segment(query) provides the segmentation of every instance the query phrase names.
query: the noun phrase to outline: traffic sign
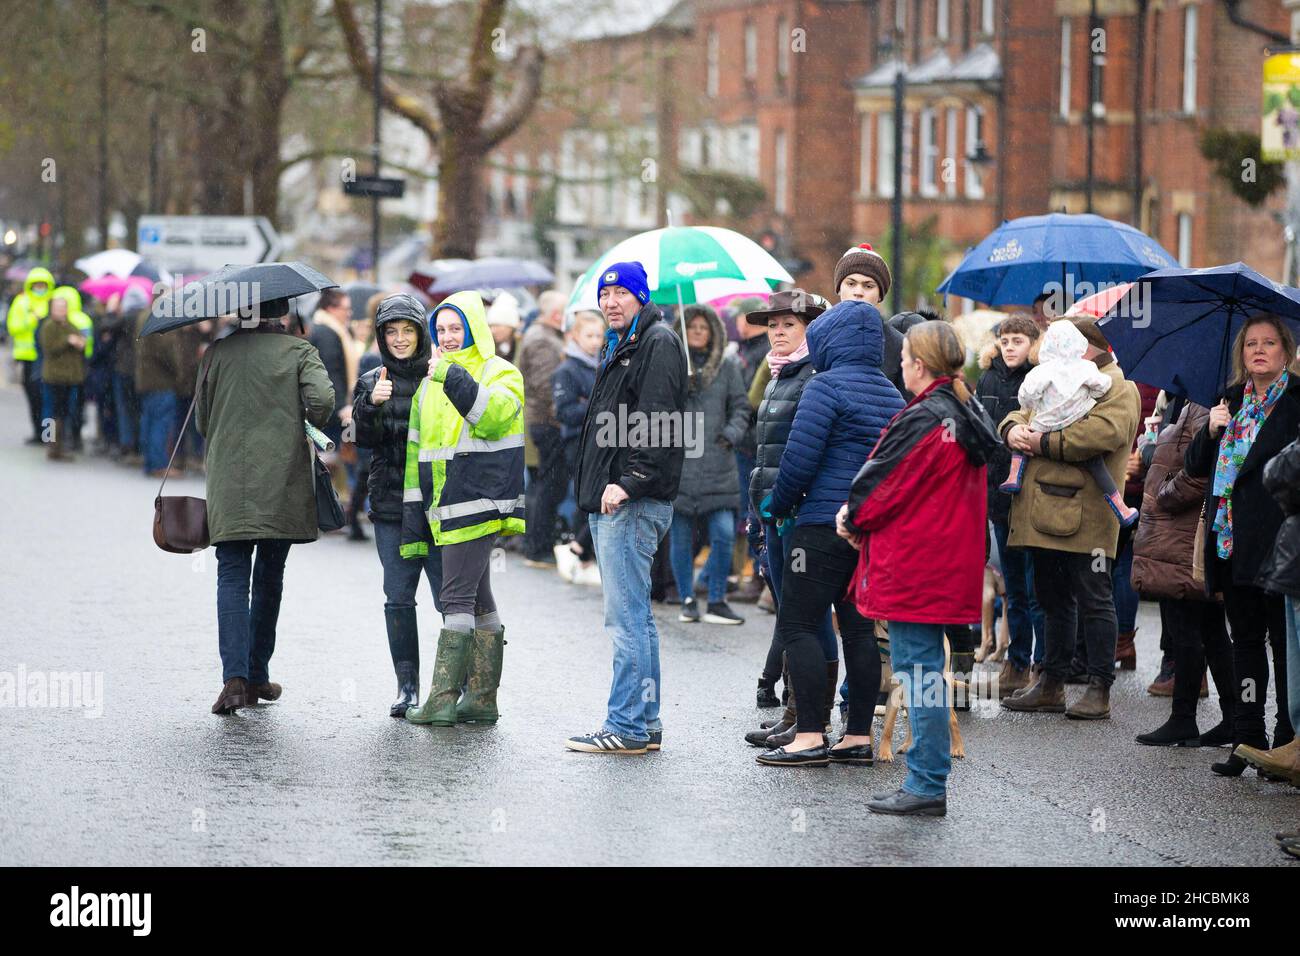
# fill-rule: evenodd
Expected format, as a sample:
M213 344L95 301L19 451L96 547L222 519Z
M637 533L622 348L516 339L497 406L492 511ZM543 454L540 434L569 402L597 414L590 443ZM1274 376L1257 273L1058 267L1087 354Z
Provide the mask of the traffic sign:
M359 176L354 179L343 180L343 189L346 195L369 196L383 198L402 198L405 190L406 180L399 178L388 178L376 176Z
M226 265L249 265L276 260L281 250L281 239L266 217L258 216L142 216L139 221L137 235L137 252L153 263L174 273L213 271Z

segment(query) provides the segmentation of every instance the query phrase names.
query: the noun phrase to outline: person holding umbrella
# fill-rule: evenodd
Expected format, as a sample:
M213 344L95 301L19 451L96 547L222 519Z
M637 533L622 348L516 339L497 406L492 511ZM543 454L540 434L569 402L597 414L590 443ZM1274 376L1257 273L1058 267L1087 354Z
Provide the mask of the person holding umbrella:
M390 708L390 716L401 719L418 701L419 673L419 649L416 594L422 572L427 579L437 608L442 585L441 550L433 545L422 560L403 560L401 549L404 490L412 399L427 377L432 347L421 303L408 294L395 294L381 299L373 318L381 364L358 377L351 402L357 447L370 452L368 479L369 516L384 574L384 615L390 653L398 685L398 696Z
M1206 591L1222 593L1231 636L1237 696L1233 708L1233 743L1273 754L1293 742L1294 732L1288 713L1286 629L1282 597L1259 588L1258 577L1282 524L1283 512L1264 484L1265 466L1295 437L1300 426L1300 372L1296 362L1296 341L1287 322L1274 314L1260 313L1248 318L1235 339L1231 353L1232 373L1222 399L1210 409L1208 421L1196 434L1186 452L1185 469L1190 477L1209 479L1204 506L1204 571ZM1269 676L1266 642L1271 645L1278 707L1271 753L1268 748L1264 709ZM1247 764L1235 751L1228 759L1211 765L1216 775L1240 776Z

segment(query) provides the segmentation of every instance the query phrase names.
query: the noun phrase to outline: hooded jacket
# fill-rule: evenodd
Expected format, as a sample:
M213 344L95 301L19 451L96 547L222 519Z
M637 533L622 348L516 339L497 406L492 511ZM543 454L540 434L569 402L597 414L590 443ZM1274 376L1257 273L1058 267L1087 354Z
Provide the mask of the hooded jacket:
M42 378L45 384L53 386L70 386L85 384L85 360L83 350L69 343L67 338L81 331L71 323L70 314L61 322L48 315L40 324L38 335L42 360Z
M740 499L735 450L748 430L752 411L749 405L738 361L725 353L727 342L723 323L711 307L688 306L685 310L687 321L701 314L710 324L710 346L705 352L690 352L694 373L688 379L685 420L695 429L683 462L678 494L673 504L676 512L686 515L702 516L721 509L735 511Z
M632 500L647 498L670 501L677 496L685 451L681 432L686 401L687 375L681 340L663 323L660 308L651 301L644 305L621 335L609 329L583 425L575 470L575 487L578 507L590 513L599 513L605 486L618 483Z
M354 388L352 400L356 446L372 451L369 468L369 514L372 520L400 522L403 516L403 500L411 405L413 397L427 376L432 347L423 306L410 295L387 296L381 303L374 320L376 341L381 364L359 376ZM403 320L411 322L417 329L417 346L410 357L401 360L392 355L385 340L384 325ZM370 399L382 367L392 385L392 395L386 402L376 406Z
M828 310L809 326L806 339L813 368L817 371L802 392L774 485L770 507L772 518L786 518L797 513L797 525L834 525L837 512L847 499L851 483L890 420L905 406L900 394L881 369L883 324L879 312L869 303L847 299Z
M35 362L39 359L35 337L38 324L48 313L48 305L55 287L53 276L48 269L37 267L30 270L24 282L23 292L16 296L11 303L7 317L7 331L14 343L13 358L18 361ZM36 283L46 283L45 293L38 295L31 290Z
M993 421L979 401L960 402L949 377L937 379L890 422L868 459L854 479L848 499L848 524L867 535L849 591L861 613L868 618L937 624L963 624L979 618L982 605L986 526L986 465L999 443Z
M466 333L462 348L447 355L450 365L443 383L427 377L417 389L410 412L405 468L401 555L406 558L427 556L430 543L441 546L462 543L493 534L511 535L524 533L524 383L517 368L496 354L483 303L477 292L467 291L452 295L437 306L433 313L449 308L459 314Z
M561 429L561 437L566 446L580 438L587 408L597 375L598 357L587 355L575 342L571 341L566 344L563 361L552 378L553 408Z

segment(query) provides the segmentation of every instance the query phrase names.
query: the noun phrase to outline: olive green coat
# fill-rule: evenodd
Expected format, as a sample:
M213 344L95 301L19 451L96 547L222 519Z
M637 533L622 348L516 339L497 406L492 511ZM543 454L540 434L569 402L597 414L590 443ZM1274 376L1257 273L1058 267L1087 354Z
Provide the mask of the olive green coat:
M333 388L315 346L280 330L240 330L208 348L198 375L211 363L198 395L195 413L197 426L207 441L205 456L208 523L211 542L272 538L303 542L315 540L318 535L311 456L302 423L304 418L319 428L328 422L334 410Z
M1096 362L1103 373L1112 378L1113 385L1084 418L1064 429L1043 434L1042 454L1029 457L1020 492L1012 496L1008 545L1014 547L1036 547L1075 553L1104 552L1107 558L1115 558L1119 528L1118 520L1093 479L1079 463L1102 454L1107 469L1118 488L1124 488L1126 466L1141 417L1141 398L1135 385L1127 381L1113 359L1108 355ZM1021 409L1009 414L998 427L1003 440L1014 424L1028 425L1030 415Z

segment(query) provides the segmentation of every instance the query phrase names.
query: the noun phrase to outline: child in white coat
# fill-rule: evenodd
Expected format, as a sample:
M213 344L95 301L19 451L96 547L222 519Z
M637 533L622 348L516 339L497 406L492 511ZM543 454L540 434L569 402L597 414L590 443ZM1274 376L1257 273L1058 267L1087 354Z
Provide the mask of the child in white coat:
M1039 432L1051 432L1063 429L1085 417L1112 385L1112 380L1091 361L1084 358L1089 343L1070 320L1057 320L1048 327L1041 344L1037 365L1026 376L1018 392L1021 409L1031 414L1030 429ZM1126 505L1101 456L1096 456L1080 463L1092 477L1123 526L1130 526L1138 519L1139 511ZM1026 460L1023 454L1012 453L1009 478L999 487L1002 491L1014 494L1021 490Z

